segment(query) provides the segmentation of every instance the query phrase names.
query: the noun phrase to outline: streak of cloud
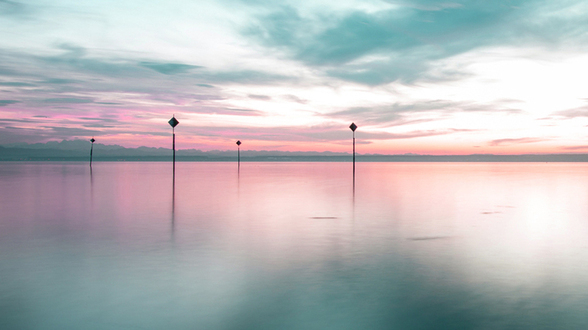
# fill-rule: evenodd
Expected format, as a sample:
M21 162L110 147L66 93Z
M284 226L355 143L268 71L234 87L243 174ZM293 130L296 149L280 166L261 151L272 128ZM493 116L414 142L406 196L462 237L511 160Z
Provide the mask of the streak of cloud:
M571 109L564 110L553 113L554 116L568 118L588 117L588 106L581 106L583 107L579 107Z
M499 139L493 140L488 143L491 146L496 147L494 146L513 145L517 144L534 143L541 142L547 140L544 138L538 138L528 137L526 138L511 138Z

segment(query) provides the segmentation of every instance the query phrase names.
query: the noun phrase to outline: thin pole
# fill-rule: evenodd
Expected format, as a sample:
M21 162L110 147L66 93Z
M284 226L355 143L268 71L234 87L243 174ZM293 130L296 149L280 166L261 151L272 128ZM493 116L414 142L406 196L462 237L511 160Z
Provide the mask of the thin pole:
M353 131L353 173L355 179L355 131Z
M93 151L93 141L91 145L90 160L90 167L92 167L92 163Z
M173 142L172 146L173 152L173 170L172 191L172 232L173 234L173 229L175 217L174 211L175 213L175 128L174 126L172 130L173 132Z
M353 196L355 196L355 160L356 156L355 147L355 130L358 128L356 124L355 126L355 123L353 123L348 127L352 130L353 134Z
M172 227L172 237L173 237L175 226L175 173L174 175L172 187L172 217L171 221Z
M241 141L239 140L238 139L236 143L238 147L238 172L240 169L240 149Z
M173 128L173 147L172 145L173 151L173 171L174 185L175 183L175 128Z

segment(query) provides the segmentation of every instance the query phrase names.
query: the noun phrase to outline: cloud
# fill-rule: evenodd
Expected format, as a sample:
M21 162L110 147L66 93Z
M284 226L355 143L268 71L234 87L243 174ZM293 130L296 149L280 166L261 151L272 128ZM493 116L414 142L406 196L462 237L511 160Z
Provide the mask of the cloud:
M40 83L47 84L71 84L79 82L78 80L68 79L55 78L51 78L43 81Z
M295 80L295 78L280 74L269 72L250 70L233 70L229 71L208 71L198 75L202 80L218 84L236 83L245 84L251 84L266 85L278 82L287 82Z
M192 108L182 110L185 112L204 114L228 115L245 116L262 116L266 114L261 111L253 109L237 108L224 107L216 106L200 106Z
M232 83L251 84L266 84L278 81L291 81L292 77L269 72L245 69L229 70L211 70L202 66L180 63L148 61L138 62L131 58L96 58L87 56L87 50L79 46L68 44L62 44L57 48L66 51L60 55L46 56L25 56L28 65L37 68L48 64L62 75L67 73L71 76L83 74L92 76L92 83L97 84L96 76L111 78L126 79L119 84L131 90L136 90L148 84L150 92L155 87L162 89L168 89L180 86L185 89L189 86L212 87L211 83L220 84ZM63 80L52 77L46 79L46 83L51 84L67 83L90 84L88 80L83 81L71 79ZM138 82L138 88L129 87L128 81ZM23 54L12 54L11 58L17 56L22 59ZM162 85L161 81L166 81L169 85ZM162 74L169 77L165 78L158 74ZM178 75L183 79L176 79Z
M585 146L567 146L561 147L561 149L566 150L576 151L577 150L588 150L588 145L583 145Z
M548 139L542 138L536 138L528 137L526 138L513 138L499 139L493 140L488 143L489 146L496 146L511 145L529 143L534 143L544 141Z
M52 126L51 126L42 126L43 128L52 130L52 138L61 138L65 139L73 137L86 136L96 135L96 136L104 134L103 132L98 130L94 130L77 127Z
M407 139L425 137L442 135L446 135L463 132L470 132L476 130L462 129L444 129L440 130L421 130L405 133L389 133L381 137L384 139Z
M29 7L21 2L8 0L0 0L0 15L7 16L22 16L29 13Z
M391 9L368 12L361 10L350 10L337 13L327 13L303 14L295 8L286 6L273 7L272 12L257 16L249 26L243 30L243 34L266 47L279 50L287 57L321 69L329 76L370 85L378 85L398 80L409 82L425 79L444 80L457 79L466 73L453 70L445 71L432 75L431 69L439 65L438 61L482 47L507 45L517 47L523 44L540 44L552 46L568 40L583 40L588 23L583 15L578 15L578 1L568 1L557 5L541 0L530 1L516 0L505 2L495 1L459 0L451 2L427 1L389 1L397 6Z
M79 98L49 98L51 99L47 99L43 100L43 102L50 103L57 103L76 104L92 103L95 102L91 99Z
M421 10L428 11L437 11L454 8L459 8L463 7L463 4L454 1L448 2L441 1L435 0L415 0L411 1L399 0L385 0L389 3Z
M574 0L553 3L543 0L520 1L431 0L345 1L339 3L289 2L221 0L202 12L213 14L208 21L178 16L173 19L183 31L180 35L164 29L153 29L161 22L155 22L137 35L136 23L153 17L142 11L131 17L113 7L100 7L90 14L87 6L77 4L58 14L56 5L42 6L37 20L29 26L20 21L0 44L0 88L6 93L0 105L4 111L19 111L2 117L30 118L34 115L46 115L43 125L78 127L114 134L125 129L129 132L159 130L154 118L169 118L174 113L207 123L230 116L230 125L283 125L288 117L303 114L295 122L315 124L311 129L272 127L242 133L276 142L282 136L293 141L347 141L348 128L326 127L335 122L358 122L363 143L380 139L399 139L458 133L457 129L487 118L486 114L521 114L519 107L540 112L529 103L516 104L500 101L480 101L501 95L528 100L523 90L515 87L504 93L498 86L504 79L495 60L510 64L520 54L532 55L520 61L536 63L535 53L549 66L562 64L578 54L557 50L558 58L544 56L545 46L585 48L587 36L586 5ZM523 132L528 115L511 119L519 121L504 128L507 136L534 136ZM561 113L561 117L587 116L588 109L580 108ZM462 80L471 77L464 89L460 83L442 84L437 82ZM392 134L393 129L375 129L403 125L403 133ZM182 37L195 31L211 31L205 36L192 34L193 39ZM38 133L49 136L62 133L51 128ZM58 16L64 23L45 30ZM15 1L0 1L0 11L7 5L20 4ZM105 114L112 114L117 121L100 121ZM187 9L172 5L169 13ZM153 13L159 10L150 5L145 8ZM218 11L230 3L231 11ZM220 137L231 132L219 130ZM528 45L534 46L531 50L521 51ZM203 114L219 114L224 116L200 116ZM15 39L19 35L27 35L23 40ZM472 86L481 87L469 94ZM32 28L37 34L25 34ZM398 84L381 86L393 81Z
M346 110L334 112L326 115L328 117L340 118L350 121L361 121L363 124L393 126L410 124L445 119L447 114L462 112L480 112L497 113L516 114L524 112L519 109L509 108L507 103L512 103L512 100L500 100L490 103L461 102L442 100L421 100L410 103L395 103L388 105L369 107L354 107ZM425 114L429 115L413 118L415 114Z
M308 100L305 100L298 97L294 95L289 94L287 95L286 95L281 96L285 99L298 103L303 104L307 104L308 102Z
M0 86L18 87L32 87L36 86L34 84L19 82L0 82Z
M98 124L84 124L81 126L85 127L94 128L112 128L117 127L112 125Z
M551 115L555 116L563 117L567 118L588 117L588 105L584 106L565 110L556 112Z
M341 125L320 125L322 126L300 127L293 126L281 127L232 127L218 126L203 127L199 128L199 135L213 137L227 137L248 140L275 141L300 142L330 142L338 144L349 144L351 132L347 127L341 127ZM472 131L461 129L443 129L439 130L418 130L402 133L376 132L370 132L362 131L357 134L357 143L366 144L372 143L373 140L384 140L409 139L433 136L454 134L458 133Z
M153 115L162 111L171 112L185 112L242 116L262 116L264 112L233 105L228 98L222 85L247 84L261 85L283 81L292 81L290 77L274 73L243 69L215 71L202 67L196 70L187 70L196 66L166 66L166 62L146 61L152 68L137 65L139 62L129 57L101 58L91 56L86 48L70 44L59 44L56 49L61 52L54 55L46 56L33 55L12 50L0 51L0 63L11 68L11 79L3 83L9 87L31 86L30 80L35 82L35 89L11 89L11 99L0 102L0 106L5 106L19 102L19 109L30 115L48 115L39 108L39 102L52 106L44 110L54 113L63 109L66 116L87 116L88 105L92 105L92 110L100 113L125 114L143 113ZM184 70L182 74L162 74L154 69L178 73ZM67 110L59 107L68 106ZM204 87L207 93L202 93Z
M28 119L20 119L4 118L0 118L0 122L11 122L28 123L32 123L36 122L36 121Z
M28 142L26 143L35 143L43 140L50 139L68 139L77 134L63 134L65 133L58 130L48 129L44 127L34 128L12 127L12 125L10 130L0 130L0 140L2 140L3 144ZM85 133L81 135L86 136Z
M84 120L95 121L99 121L103 122L112 123L119 121L118 120L111 118L101 118L85 117L81 117L78 119Z
M5 106L11 105L12 104L18 103L21 101L13 100L0 100L0 107Z
M266 95L249 94L248 97L252 99L268 101L269 100L271 100L271 97Z
M170 75L185 73L189 72L194 69L199 69L203 67L201 66L189 65L185 64L175 63L169 63L147 62L140 62L139 65L153 70L163 74Z
M212 113L225 115L229 115L250 116L261 116L265 114L261 111L250 109L228 108L215 108Z

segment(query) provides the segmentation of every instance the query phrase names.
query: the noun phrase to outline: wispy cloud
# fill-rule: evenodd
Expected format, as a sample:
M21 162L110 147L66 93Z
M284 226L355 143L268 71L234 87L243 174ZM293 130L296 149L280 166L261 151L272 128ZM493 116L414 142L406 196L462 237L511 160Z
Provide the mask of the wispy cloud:
M488 143L490 147L491 146L496 147L494 146L514 145L519 144L532 143L541 142L546 140L547 139L543 138L525 137L527 138L511 138L499 139L493 140Z
M588 25L582 15L573 15L577 2L560 3L556 11L548 2L540 1L483 2L471 0L462 0L451 2L427 1L389 1L398 7L372 12L359 10L343 12L339 14L317 13L306 16L294 7L284 6L275 7L270 13L261 15L244 31L244 35L255 39L265 46L283 51L290 57L312 66L323 67L326 73L334 77L371 85L376 85L398 80L409 82L432 77L429 72L436 61L490 45L520 45L524 43L541 43L552 46L564 39L583 38L583 33ZM451 80L463 73L448 72L445 78Z
M194 69L202 68L202 66L190 65L178 63L167 63L145 62L140 62L139 65L153 70L160 73L168 75L180 74L189 72Z
M0 82L0 86L18 87L33 87L37 85L21 82Z
M349 121L360 120L366 124L391 126L404 125L446 119L448 114L464 112L477 112L515 114L519 114L523 112L522 110L505 106L505 103L511 103L511 101L505 102L503 99L493 103L483 104L468 102L459 102L443 100L422 100L411 103L394 103L389 105L373 107L356 107L327 114L330 117L341 118ZM412 115L427 113L427 117L415 117Z
M287 100L302 104L307 104L308 102L308 100L305 100L300 98L295 95L288 94L288 95L281 96Z
M28 123L34 123L35 121L36 120L26 119L22 119L4 118L0 118L0 122L11 122Z
M0 107L3 106L7 106L13 104L18 103L21 101L13 100L0 100Z
M586 106L578 107L576 108L559 111L552 114L554 116L569 118L586 117L588 117L588 105Z
M95 102L91 99L81 98L76 98L70 97L72 98L51 98L42 100L42 102L51 103L62 103L71 104L71 103L78 104L91 103Z
M17 1L7 0L0 0L0 15L5 16L14 16L21 17L29 13L30 13L30 7L21 2Z
M583 145L581 146L564 146L559 149L565 150L574 151L579 151L588 150L588 145Z
M199 134L203 136L216 137L229 137L249 140L266 141L310 142L328 142L348 145L350 138L350 132L348 128L337 125L327 125L323 126L301 127L294 126L278 127L254 127L250 128L238 127L205 127L199 128ZM465 129L444 129L442 130L419 130L401 133L379 132L359 132L357 142L358 143L368 144L375 140L384 140L411 139L434 136L453 134L472 131Z
M258 100L262 100L266 101L271 100L271 97L266 95L251 94L247 96L249 97L249 98Z

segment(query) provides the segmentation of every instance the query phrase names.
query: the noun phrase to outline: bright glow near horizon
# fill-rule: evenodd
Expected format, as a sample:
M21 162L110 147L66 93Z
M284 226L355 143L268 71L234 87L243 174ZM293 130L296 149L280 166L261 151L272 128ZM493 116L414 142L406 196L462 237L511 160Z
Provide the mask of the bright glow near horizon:
M203 3L118 1L102 2L62 1L0 1L0 144L96 138L99 143L139 146L169 147L171 131L167 121L174 113L181 123L177 128L177 148L232 149L235 139L243 141L243 149L306 151L349 151L350 122L358 124L358 153L501 154L586 152L588 124L588 53L588 4L578 0L558 2L537 1L481 2L468 0L450 2L427 0L347 1L329 2L305 1L274 3L222 0Z

